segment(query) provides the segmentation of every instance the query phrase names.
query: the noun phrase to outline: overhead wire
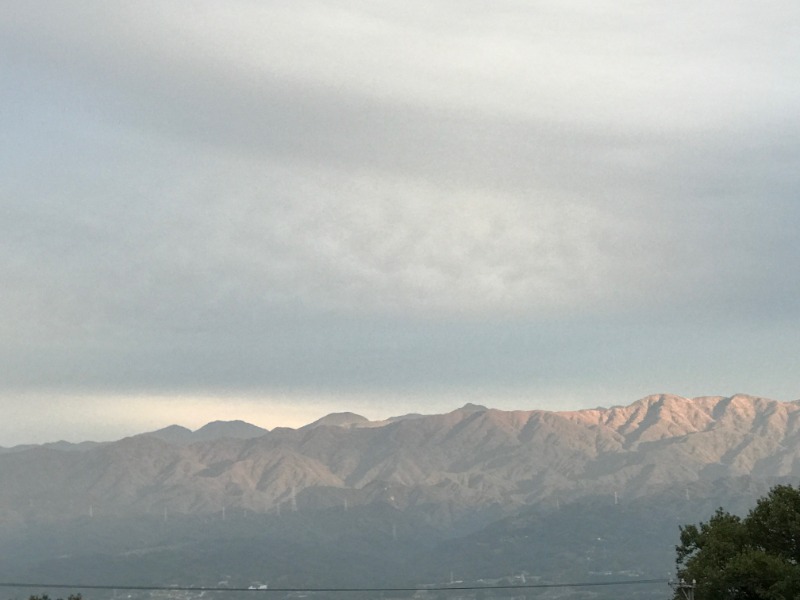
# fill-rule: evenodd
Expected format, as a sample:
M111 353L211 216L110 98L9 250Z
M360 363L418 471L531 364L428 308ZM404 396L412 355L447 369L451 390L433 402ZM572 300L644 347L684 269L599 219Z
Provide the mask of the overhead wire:
M452 585L444 584L432 586L404 587L275 587L271 588L251 587L231 587L132 585L54 583L0 582L0 588L96 590L155 591L175 591L220 592L226 593L237 592L251 593L255 592L310 593L314 592L337 593L380 592L436 592L490 590L513 590L555 588L570 588L606 586L668 584L670 579L658 578L656 579L639 579L587 582L545 583L490 585Z

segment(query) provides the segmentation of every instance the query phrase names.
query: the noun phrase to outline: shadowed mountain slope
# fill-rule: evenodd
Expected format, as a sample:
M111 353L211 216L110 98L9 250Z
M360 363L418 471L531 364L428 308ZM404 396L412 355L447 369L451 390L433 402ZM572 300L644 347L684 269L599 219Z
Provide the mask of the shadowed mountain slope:
M260 512L276 511L281 502L315 509L342 503L365 504L381 498L400 509L444 502L454 517L491 506L510 511L551 498L574 499L590 494L644 495L656 487L758 473L762 478L800 475L800 405L746 396L687 398L657 394L627 406L559 413L543 411L501 411L470 405L450 413L373 423L347 412L319 420L311 427L268 431L242 422L212 423L193 433L177 426L72 453L40 446L0 455L0 518L7 520L38 518L57 519L84 514L91 504L94 512L122 516L166 510L189 514L212 513L225 506Z
M451 575L515 583L527 575L538 581L602 580L609 577L662 577L671 570L678 524L706 519L718 505L742 512L776 482L795 483L800 475L800 405L747 396L688 398L655 394L627 406L566 412L496 410L470 404L444 415L413 415L374 423L351 413L331 415L303 428L266 430L241 422L213 423L195 432L176 426L104 444L17 447L0 454L0 578L16 581L57 577L95 582L213 585L222 580L246 586L254 580L286 585L409 585L448 581ZM661 598L666 590L628 590L638 598Z

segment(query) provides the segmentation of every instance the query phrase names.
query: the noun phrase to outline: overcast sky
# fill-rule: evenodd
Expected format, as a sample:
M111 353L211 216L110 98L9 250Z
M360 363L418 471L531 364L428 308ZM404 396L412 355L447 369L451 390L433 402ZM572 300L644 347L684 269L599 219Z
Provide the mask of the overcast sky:
M127 1L25 1L0 5L0 445L56 440L112 439L174 423L197 427L212 419L245 419L265 427L301 425L329 412L350 410L374 419L411 412L443 413L471 401L499 408L561 410L629 403L650 393L669 392L687 396L747 393L783 400L800 399L800 4L791 1L619 2L600 0Z

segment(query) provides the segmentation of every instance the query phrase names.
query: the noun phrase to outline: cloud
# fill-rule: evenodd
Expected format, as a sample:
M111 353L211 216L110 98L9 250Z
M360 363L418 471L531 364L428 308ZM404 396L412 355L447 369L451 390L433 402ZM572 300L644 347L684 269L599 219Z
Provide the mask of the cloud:
M786 18L795 8L779 1L756 8L743 2L710 4L703 7L643 7L635 13L606 3L541 3L536 7L509 1L491 8L481 2L405 3L400 7L385 3L298 2L289 7L274 3L147 3L133 7L74 3L67 7L34 2L8 10L6 44L15 56L25 56L91 82L104 76L104 85L158 95L179 100L216 89L218 96L275 91L268 86L273 81L328 90L385 102L538 119L572 119L595 125L606 122L640 129L709 126L742 114L739 110L758 109L794 99L797 90L784 79L785 60L793 60L797 43Z
M28 2L5 7L0 22L0 64L10 92L4 99L3 128L11 142L0 147L0 280L0 350L6 387L142 391L231 389L397 391L514 388L571 396L568 387L632 389L673 381L737 380L747 361L729 351L735 331L759 366L753 380L792 379L776 366L794 346L775 332L796 331L799 266L795 232L799 217L797 42L790 25L797 8L787 3L640 6L638 11L588 2L469 2L318 2L140 3L135 6Z

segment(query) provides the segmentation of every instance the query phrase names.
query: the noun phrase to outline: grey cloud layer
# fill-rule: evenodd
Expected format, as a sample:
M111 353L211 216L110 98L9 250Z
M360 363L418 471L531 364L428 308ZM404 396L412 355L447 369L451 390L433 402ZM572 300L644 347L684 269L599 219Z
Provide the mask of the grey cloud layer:
M629 380L668 386L747 381L743 356L730 352L731 331L769 360L756 366L752 379L762 385L778 376L797 342L765 331L796 331L799 260L794 238L798 215L798 42L790 25L800 17L791 3L645 6L636 14L605 3L336 3L218 3L109 5L87 2L57 5L26 3L4 8L0 35L4 76L13 88L4 125L11 142L3 149L0 271L7 290L0 299L4 380L12 387L43 385L142 389L264 387L511 385ZM641 359L659 356L663 371ZM782 394L798 381L775 383Z

